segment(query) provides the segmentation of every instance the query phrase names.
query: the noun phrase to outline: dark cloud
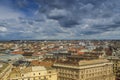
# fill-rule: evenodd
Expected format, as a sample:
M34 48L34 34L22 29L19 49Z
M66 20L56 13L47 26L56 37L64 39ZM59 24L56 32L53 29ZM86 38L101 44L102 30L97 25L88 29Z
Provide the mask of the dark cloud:
M41 7L40 9L40 13L42 12L46 14L49 19L53 19L58 20L61 26L64 27L73 27L79 24L80 21L85 18L91 18L100 17L100 16L105 18L106 17L111 17L111 16L110 12L109 14L104 11L105 10L101 8L103 8L102 5L105 4L104 8L108 7L106 6L107 0L99 0L101 1L95 0L54 0L50 1L46 0L36 0L37 2L38 3L39 3ZM67 10L64 12L69 12L69 14L65 15L48 15L50 14L52 10L54 10L55 9L62 9ZM103 11L102 13L99 11ZM57 14L56 12L53 14ZM103 13L104 12L106 13ZM70 19L71 18L73 19Z
M52 36L50 37L58 36L66 37L70 36L74 38L77 37L78 39L78 37L83 35L87 37L91 36L96 37L96 35L103 35L100 37L106 36L111 35L107 33L112 33L112 37L116 35L118 35L120 27L120 4L119 6L120 0L76 0L18 0L1 0L0 6L1 5L6 5L5 8L12 8L9 10L16 12L24 14L24 16L20 17L18 17L18 20L14 20L8 19L10 20L5 20L5 22L0 20L0 26L5 27L9 30L15 30L15 31L20 38L24 38L22 37L28 38L26 37L27 35L29 39L31 35L31 37L34 37L34 35L36 35L35 38L36 37L40 35L43 37L45 37ZM10 36L14 33L9 34L11 35L5 34L9 36ZM26 33L28 34L25 36L23 35ZM12 36L16 36L14 38L18 36L14 35ZM18 34L17 32L18 30Z
M102 33L99 31L87 31L85 32L81 32L85 35L90 35Z
M76 27L74 26L79 24L76 20L68 19L69 20L64 19L66 20L62 19L60 21L61 26L64 27L71 28L72 27Z
M112 24L110 25L94 25L94 29L98 29L100 31L114 31L115 29L120 27L120 24Z

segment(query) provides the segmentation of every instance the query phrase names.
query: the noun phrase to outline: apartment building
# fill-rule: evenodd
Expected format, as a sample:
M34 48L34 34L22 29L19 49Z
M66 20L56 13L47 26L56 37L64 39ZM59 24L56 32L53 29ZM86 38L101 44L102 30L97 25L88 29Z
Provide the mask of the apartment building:
M43 66L30 66L28 67L19 67L13 68L13 69L8 78L8 80L57 80L57 72L52 68L47 68Z
M64 61L58 62L53 65L53 67L57 70L58 74L58 80L115 80L115 77L113 73L113 63L112 63L105 59L97 59L93 60L82 60L77 63L73 62L68 61L70 62Z
M111 56L107 59L110 60L112 63L113 61L113 71L116 77L116 80L120 80L120 58L115 56Z
M7 80L8 77L10 72L11 72L12 66L12 65L8 63L0 62L0 80Z

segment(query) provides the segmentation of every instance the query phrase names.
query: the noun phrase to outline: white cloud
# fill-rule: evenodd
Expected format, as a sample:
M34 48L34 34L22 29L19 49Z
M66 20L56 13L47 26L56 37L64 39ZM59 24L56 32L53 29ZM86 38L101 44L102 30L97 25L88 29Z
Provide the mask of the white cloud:
M119 24L120 18L119 20L119 16L116 12L116 15L114 12L112 13L111 10L106 11L106 5L100 7L100 5L98 6L90 4L92 3L85 4L85 5L80 2L81 4L81 6L76 5L78 4L70 5L65 5L60 3L59 6L60 4L62 8L53 8L53 5L49 10L49 7L51 6L47 5L48 6L44 13L44 9L41 13L39 9L33 14L36 16L29 16L29 19L25 17L24 16L21 12L22 12L22 10L20 10L17 8L15 8L19 11L17 11L11 7L10 8L6 6L0 6L0 20L4 19L6 24L4 28L4 26L0 26L0 35L3 34L7 34L4 36L9 37L7 36L12 36L17 39L18 38L22 38L41 39L90 39L111 38L116 37L120 38L119 36L120 32L119 29L114 29L115 19L117 24ZM75 22L79 22L80 23L76 25L72 24L72 19L74 23ZM4 25L3 22L0 21L1 22L0 25ZM107 12L111 14L106 15ZM23 11L24 12L25 16L27 13ZM39 20L35 20L36 17ZM18 18L18 17L22 17L23 18ZM66 26L67 24L68 26L67 28ZM53 1L52 5L54 3ZM64 25L62 24L65 24L65 27ZM72 27L70 26L71 24L72 26ZM104 8L105 6L105 9L102 8ZM66 4L68 4L67 2ZM107 11L111 11L109 12ZM117 25L116 27L118 27ZM64 1L63 2L64 4ZM46 11L47 10L49 11ZM30 19L31 18L33 19Z
M49 14L50 18L52 15L52 17L59 16L65 16L69 15L69 12L64 9L60 9L54 8L56 9L51 10Z
M0 31L5 32L7 31L7 28L3 27L0 27Z
M8 19L18 19L16 18L23 16L21 17L25 16L21 13L16 11L11 8L3 6L0 6L0 19L5 19L3 20Z

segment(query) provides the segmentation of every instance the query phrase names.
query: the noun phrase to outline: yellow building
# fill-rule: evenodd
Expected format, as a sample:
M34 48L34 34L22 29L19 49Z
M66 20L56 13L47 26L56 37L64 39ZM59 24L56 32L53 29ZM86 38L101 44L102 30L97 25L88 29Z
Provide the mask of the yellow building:
M76 65L75 62L69 62L71 61L67 62L67 61L58 62L53 65L56 69L58 73L58 80L115 80L115 77L113 73L113 66L112 68L113 64L112 63L105 59L98 59L94 60L83 60L79 61Z
M7 80L7 76L8 78L10 71L11 73L12 65L11 64L0 62L0 80Z
M43 66L32 66L28 67L18 67L13 69L9 76L8 80L57 80L57 74L55 70L56 69L51 68L47 68Z
M112 63L113 61L113 71L116 76L116 79L120 79L120 58L118 57L112 56L107 59L110 60Z

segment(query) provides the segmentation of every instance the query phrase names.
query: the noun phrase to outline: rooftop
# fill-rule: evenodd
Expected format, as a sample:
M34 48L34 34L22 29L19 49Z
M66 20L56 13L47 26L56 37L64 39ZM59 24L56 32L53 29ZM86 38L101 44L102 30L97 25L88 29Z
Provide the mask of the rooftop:
M93 60L83 60L79 61L79 64L80 66L85 65L91 65L89 64L93 65L91 64L97 64L109 62L107 59L95 59Z
M76 61L78 60L74 61L70 60L61 61L57 61L55 64L67 65L74 66L82 66L91 65L105 63L110 62L106 59L94 59L92 60L82 60Z
M35 60L31 62L31 65L36 66L41 66L50 67L54 64L52 62L42 61Z
M13 68L12 72L10 73L25 73L38 71L45 71L53 69L50 67L38 66L30 66L28 67L19 67Z

